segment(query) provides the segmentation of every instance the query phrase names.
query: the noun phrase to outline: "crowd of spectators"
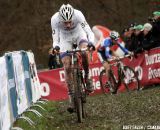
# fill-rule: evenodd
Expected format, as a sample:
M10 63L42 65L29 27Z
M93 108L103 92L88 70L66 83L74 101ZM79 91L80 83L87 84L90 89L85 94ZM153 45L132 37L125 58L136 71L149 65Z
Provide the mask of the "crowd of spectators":
M126 48L130 51L136 53L134 54L141 53L143 51L152 49L153 48L160 47L160 11L157 11L153 12L153 17L149 18L148 17L148 22L144 24L145 25L133 23L123 30L123 39L126 44L125 45Z

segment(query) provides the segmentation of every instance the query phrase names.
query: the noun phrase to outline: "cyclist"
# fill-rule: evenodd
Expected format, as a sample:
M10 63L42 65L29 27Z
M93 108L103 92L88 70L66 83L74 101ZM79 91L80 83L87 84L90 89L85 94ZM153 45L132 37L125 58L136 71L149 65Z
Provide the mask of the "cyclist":
M71 65L71 58L69 54L65 52L68 50L71 50L76 47L80 49L84 48L89 47L90 50L95 50L95 46L93 45L94 39L94 35L84 16L81 11L78 10L73 8L70 4L64 4L60 7L59 11L52 16L51 21L52 34L53 42L53 48L56 49L60 49L61 55L61 59L64 67L65 73L65 79L68 87L69 93L68 91L69 98L69 102L70 104L68 110L69 112L73 112L74 108L73 103L73 94L72 85L73 83L70 69ZM88 57L86 53L84 52L82 55L82 62L85 73L85 78L87 89L90 92L94 91L93 90L93 86L92 81L89 77L89 68Z
M119 33L115 31L111 31L110 34L110 36L103 40L103 42L101 44L100 48L98 50L98 55L100 60L104 67L106 71L106 75L108 78L108 71L110 66L108 61L106 61L110 58L114 59L119 56L110 48L114 45L118 45L125 54L129 54L130 52L125 48L121 45L121 41L122 42L119 38Z

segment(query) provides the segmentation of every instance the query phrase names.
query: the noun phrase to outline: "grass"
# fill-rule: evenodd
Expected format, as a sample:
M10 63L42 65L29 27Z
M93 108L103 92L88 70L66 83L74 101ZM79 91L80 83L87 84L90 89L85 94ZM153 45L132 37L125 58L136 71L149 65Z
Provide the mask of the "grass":
M124 125L130 125L133 129L133 126L142 126L146 128L150 125L152 126L155 125L160 125L160 89L158 86L157 88L151 89L147 89L142 91L129 93L120 93L116 95L98 95L90 97L88 97L86 107L88 114L86 120L83 121L83 123L77 123L77 120L75 115L73 114L69 114L66 110L67 106L67 102L66 101L60 102L49 102L45 105L41 105L48 111L44 111L40 109L38 110L42 113L43 117L37 117L35 114L31 113L24 113L29 117L36 123L35 127L30 126L26 121L22 120L17 120L14 125L14 126L18 126L24 129L25 130L120 130L122 129Z

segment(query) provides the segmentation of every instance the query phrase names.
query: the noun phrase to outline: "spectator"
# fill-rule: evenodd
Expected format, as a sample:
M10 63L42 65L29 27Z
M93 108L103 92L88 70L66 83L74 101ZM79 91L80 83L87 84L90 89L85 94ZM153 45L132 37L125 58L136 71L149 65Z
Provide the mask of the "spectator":
M142 50L149 50L149 49L153 48L154 44L153 43L152 31L151 28L152 30L152 25L149 23L145 23L143 29L143 36L144 34L142 45L143 46Z
M62 66L62 64L60 59L59 50L55 50L54 48L54 51L52 47L49 51L49 58L48 65L49 69L54 69L63 67Z
M134 46L134 51L133 49L134 53L139 53L140 52L142 48L143 34L143 25L140 24L136 26L135 25L133 29L136 30L134 32L135 36L133 40L132 38L132 43Z
M134 27L136 24L137 23L132 23L128 28L124 29L123 33L123 37L125 42L125 48L129 50L130 51L134 51L135 50L135 46L133 40L134 42L135 36L134 31Z
M125 28L122 32L122 36L124 41L127 41L131 36L131 32L130 34L129 28Z
M152 47L159 47L160 45L160 11L157 11L153 12L152 24L152 28L153 42L154 46Z

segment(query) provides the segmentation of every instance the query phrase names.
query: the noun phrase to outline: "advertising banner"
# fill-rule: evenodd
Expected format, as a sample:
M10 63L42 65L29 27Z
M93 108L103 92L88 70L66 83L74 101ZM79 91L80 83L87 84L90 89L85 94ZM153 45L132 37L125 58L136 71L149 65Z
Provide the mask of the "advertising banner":
M29 60L26 52L25 51L21 51L22 58L22 62L24 74L25 83L27 96L28 101L29 105L30 106L32 102L32 93L31 82L30 69Z
M14 70L15 80L16 86L17 96L17 100L18 114L22 114L29 106L27 99L26 90L26 86L25 81L23 68L22 61L22 54L21 56L20 52L14 52L13 54L12 52L13 64Z
M8 89L7 87L8 81L6 68L6 64L5 59L4 57L0 57L0 67L1 65L0 74L0 130L9 130L9 129L11 125L11 119L12 121L13 117L10 116L12 116L10 107L9 102Z
M140 85L144 87L153 84L160 83L160 48L157 48L150 50L137 55L135 59L135 57L130 59L129 58L125 58L122 60L124 64L129 66L133 68L138 74L138 77L140 81ZM42 71L38 73L39 78L41 83L42 93L43 98L45 98L49 100L61 100L66 99L68 98L67 93L67 88L65 82L64 70L61 68L62 69L57 69L46 71ZM90 68L89 71L93 81L95 92L93 93L99 93L100 91L100 86L99 77L100 73L103 68L101 63L97 62L99 63L90 64ZM119 91L123 90L121 89L123 88L119 88Z
M11 53L6 53L5 55L6 63L7 73L8 81L7 85L8 83L9 98L11 109L11 110L13 117L13 121L11 122L15 121L18 116L18 112L17 101L17 95L16 86L14 74L13 62L12 55Z
M32 99L34 103L41 98L41 94L40 89L41 89L39 79L37 74L37 70L35 62L33 53L31 52L27 52L28 60L29 58L30 73L31 79L32 93Z

